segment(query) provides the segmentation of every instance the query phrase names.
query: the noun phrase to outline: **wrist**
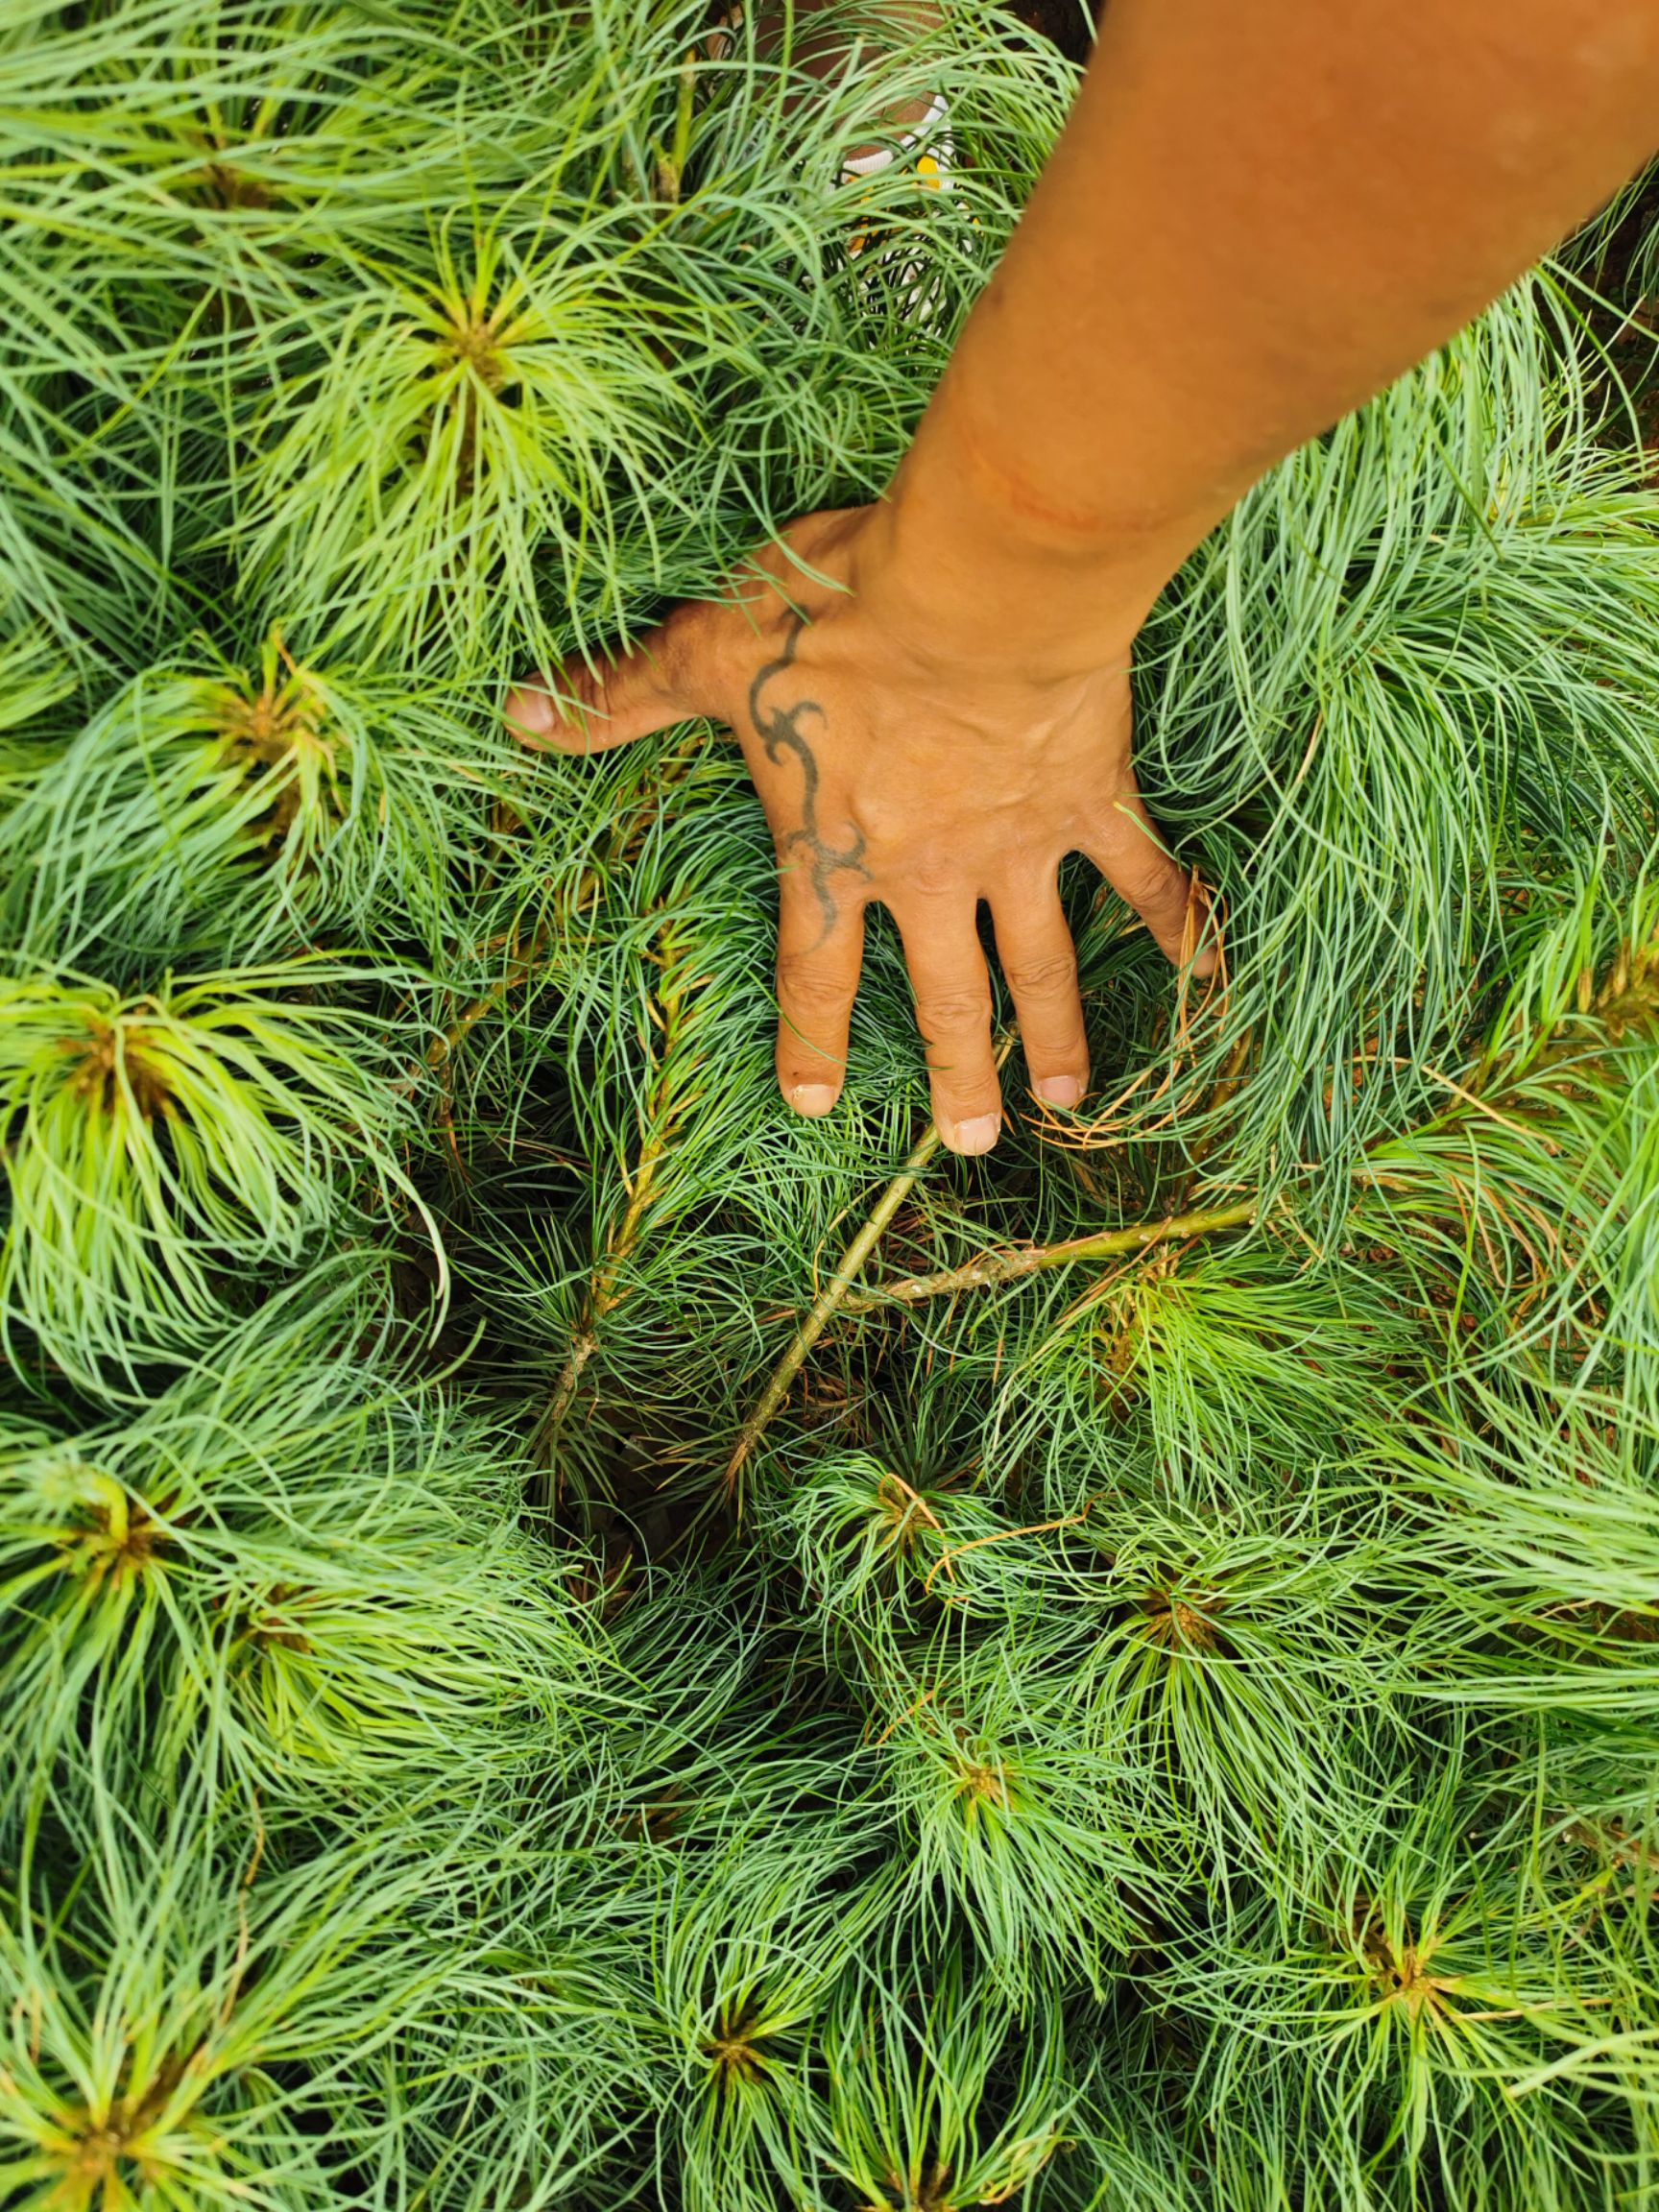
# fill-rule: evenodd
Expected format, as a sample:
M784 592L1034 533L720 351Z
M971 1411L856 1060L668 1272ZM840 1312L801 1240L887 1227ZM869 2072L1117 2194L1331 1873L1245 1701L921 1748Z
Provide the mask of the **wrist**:
M854 555L852 581L860 607L892 645L924 674L939 669L1027 684L1063 683L1127 661L1133 642L1166 578L1133 574L1119 559L1056 559L1052 552L998 531L985 509L952 492L937 497L933 482L921 478L896 484L884 498L867 510Z
M1083 504L1023 473L1019 438L979 405L968 378L947 373L887 493L873 511L862 553L872 596L891 598L897 618L920 624L976 665L1015 660L1061 676L1082 673L1126 652L1166 581L1214 519L1188 517L1151 501ZM1127 464L1115 476L1132 483L1135 473Z

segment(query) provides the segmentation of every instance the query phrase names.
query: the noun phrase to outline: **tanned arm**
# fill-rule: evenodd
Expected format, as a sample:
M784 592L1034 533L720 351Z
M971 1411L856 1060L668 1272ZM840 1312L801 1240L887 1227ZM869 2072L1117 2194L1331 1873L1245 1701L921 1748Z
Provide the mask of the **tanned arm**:
M1128 666L1136 631L1175 568L1265 468L1359 403L1455 330L1629 175L1659 141L1659 0L1114 0L1072 117L883 501L802 518L784 538L826 587L811 586L777 547L762 549L729 601L688 604L598 678L576 663L515 691L508 718L526 741L574 753L613 746L695 714L725 721L739 738L775 834L781 878L778 1079L799 1112L830 1112L841 1087L868 902L886 904L901 929L944 1141L963 1153L989 1149L1002 1115L976 909L987 902L1036 1096L1073 1106L1090 1081L1075 961L1056 885L1063 856L1081 851L1141 915L1171 961L1212 962L1185 873L1157 839L1133 782Z

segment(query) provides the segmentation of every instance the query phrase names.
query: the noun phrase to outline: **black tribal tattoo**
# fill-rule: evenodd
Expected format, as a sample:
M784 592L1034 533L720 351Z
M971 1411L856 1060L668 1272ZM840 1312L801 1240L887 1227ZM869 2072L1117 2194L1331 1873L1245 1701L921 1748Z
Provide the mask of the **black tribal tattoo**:
M799 760L803 771L802 826L779 839L780 856L799 848L806 856L810 883L825 920L821 943L831 934L837 919L837 908L830 881L837 872L849 872L868 881L869 870L862 864L867 842L862 831L854 831L853 841L840 849L826 842L817 818L820 771L813 751L799 728L800 718L808 713L825 715L821 704L805 698L785 709L762 710L761 694L772 680L792 666L805 617L795 615L782 654L760 668L749 688L749 711L771 762L781 763L785 751Z

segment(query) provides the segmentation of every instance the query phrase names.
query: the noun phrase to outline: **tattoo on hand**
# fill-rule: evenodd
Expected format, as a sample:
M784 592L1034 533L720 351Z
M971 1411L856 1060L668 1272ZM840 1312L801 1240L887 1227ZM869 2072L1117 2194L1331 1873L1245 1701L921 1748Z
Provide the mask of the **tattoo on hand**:
M803 698L789 708L762 709L761 694L775 678L792 666L805 617L795 615L782 654L760 668L749 688L749 711L771 762L781 763L785 751L799 760L803 772L802 825L778 841L781 855L798 848L805 855L810 882L824 917L823 942L833 931L838 912L830 882L835 873L849 872L868 881L869 870L862 864L867 842L862 831L854 831L851 842L842 848L828 843L818 823L819 769L812 748L800 729L801 718L808 714L825 715L820 703Z

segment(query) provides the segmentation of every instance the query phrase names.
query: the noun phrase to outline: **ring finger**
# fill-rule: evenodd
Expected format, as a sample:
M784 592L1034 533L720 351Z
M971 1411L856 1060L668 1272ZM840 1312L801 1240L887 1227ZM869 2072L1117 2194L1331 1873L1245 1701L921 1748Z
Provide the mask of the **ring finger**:
M1041 1101L1062 1107L1076 1107L1087 1090L1090 1070L1074 949L1053 877L1043 883L1023 886L991 902L998 958L1015 1005L1033 1094Z

